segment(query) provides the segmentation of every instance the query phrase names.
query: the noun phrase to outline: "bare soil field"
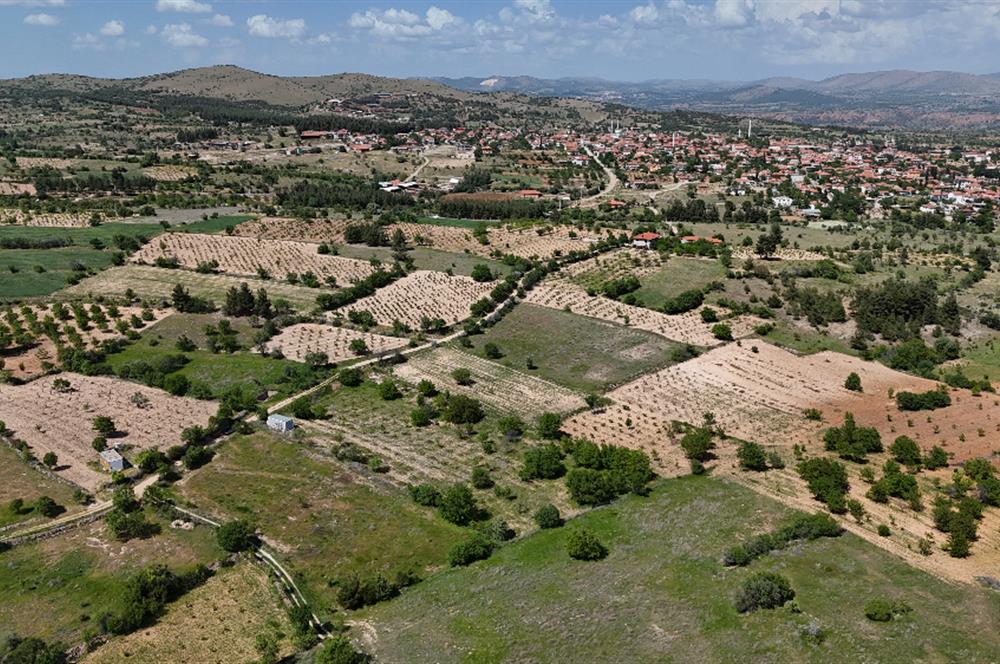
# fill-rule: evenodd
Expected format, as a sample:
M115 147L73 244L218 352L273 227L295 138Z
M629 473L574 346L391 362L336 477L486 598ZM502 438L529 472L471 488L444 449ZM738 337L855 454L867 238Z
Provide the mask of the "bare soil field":
M27 212L14 208L0 208L0 224L24 225L29 226L70 228L75 227L85 227L89 225L90 215L82 213L61 213Z
M658 252L627 247L609 252L602 255L568 265L561 270L558 277L572 282L585 288L591 287L598 288L603 282L628 276L634 276L640 279L645 276L656 273L664 264Z
M185 180L195 175L196 171L192 168L182 166L168 165L154 166L142 169L142 174L151 179L163 182L176 182Z
M36 195L37 191L35 185L28 183L5 182L5 181L0 183L0 195L7 196L16 196L24 194L32 196Z
M337 362L358 357L350 348L351 341L362 340L372 354L377 355L408 345L407 339L376 334L340 327L308 323L301 323L285 328L265 345L265 351L272 352L279 350L288 359L303 362L308 353L322 353L327 356L330 362Z
M374 268L366 262L335 256L318 254L316 245L300 242L268 240L232 236L178 233L168 233L147 244L131 258L133 262L152 264L158 257L175 257L183 267L195 268L201 263L213 260L218 262L220 271L232 274L255 276L259 267L268 271L273 278L285 279L289 273L301 274L310 271L322 280L328 277L334 277L339 285L357 281L371 274Z
M549 280L535 287L526 297L526 302L625 325L652 332L674 341L707 347L715 346L722 343L711 334L712 325L704 323L700 316L700 309L678 315L669 315L646 308L629 305L601 296L591 296L582 288L564 280ZM731 328L734 339L752 334L754 328L764 321L754 316L744 315L724 321Z
M90 444L96 435L92 428L92 419L99 415L110 416L122 435L108 442L131 446L136 451L151 447L165 448L180 443L180 432L189 425L205 425L216 408L214 403L169 395L162 391L113 378L87 376L71 373L63 373L16 386L0 385L0 410L7 426L16 436L28 443L34 456L40 459L49 451L58 455L57 471L59 475L92 492L107 480L108 476L97 468L97 455ZM63 393L52 388L55 378L69 380L71 391ZM149 402L141 407L132 402L132 397L141 393Z
M568 413L585 407L585 402L580 394L572 390L453 348L440 348L412 356L408 361L395 367L393 372L413 384L428 378L439 388L471 396L500 411L515 413L527 419L536 417L545 412ZM473 382L471 386L458 385L451 374L457 368L469 369Z
M279 657L289 656L295 649L290 639L292 627L282 606L280 597L265 572L251 563L245 562L231 568L223 568L214 576L169 606L165 615L153 625L123 637L113 639L79 661L88 664L116 664L124 661L153 664L167 661L179 664L220 664L256 661L255 641L258 634L277 632L287 636L280 639Z
M250 277L240 277L222 274L204 274L183 270L178 270L133 264L108 269L60 291L57 295L69 297L93 296L122 294L129 289L142 298L157 300L169 300L174 286L180 284L194 296L209 299L221 305L229 288L236 287L245 282L255 292L262 288L266 290L271 300L284 299L298 309L310 309L316 305L316 296L330 289L318 289L272 280L263 280Z
M414 328L418 328L423 318L444 320L446 325L452 325L469 317L471 304L489 294L495 283L479 283L465 276L450 276L441 272L418 270L380 289L375 293L338 310L342 312L359 311L369 311L380 325L391 325L397 320Z

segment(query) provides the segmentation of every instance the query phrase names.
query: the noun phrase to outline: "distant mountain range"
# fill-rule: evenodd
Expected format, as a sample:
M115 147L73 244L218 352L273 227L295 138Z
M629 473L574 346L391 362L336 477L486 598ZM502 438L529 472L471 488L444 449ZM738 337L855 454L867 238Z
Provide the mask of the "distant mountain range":
M528 76L492 76L484 78L436 78L432 80L466 92L494 92L498 91L610 101L658 110L681 108L695 110L753 114L806 123L837 124L875 128L898 127L910 129L995 129L1000 127L1000 74L978 75L944 71L920 72L904 70L844 74L816 81L791 77L775 77L752 81L730 81L659 79L636 82L622 82L591 78L542 79Z

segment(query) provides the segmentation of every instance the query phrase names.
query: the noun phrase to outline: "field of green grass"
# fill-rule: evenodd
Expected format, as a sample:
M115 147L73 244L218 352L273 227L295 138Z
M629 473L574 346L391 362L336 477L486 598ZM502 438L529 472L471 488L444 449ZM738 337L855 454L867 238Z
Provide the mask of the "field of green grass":
M449 226L462 228L473 229L482 224L488 225L487 226L498 223L494 221L469 219L463 219L444 217L419 217L417 220L418 223L437 226Z
M657 309L661 308L666 300L687 290L703 288L708 283L725 279L725 268L716 260L671 256L666 264L657 272L641 279L641 288L634 292L635 297L647 307Z
M1000 334L979 339L966 345L962 351L962 363L966 374L970 377L975 378L985 377L992 381L1000 380Z
M743 487L706 477L688 477L659 483L649 497L630 496L610 506L583 514L560 529L543 531L501 549L488 560L463 569L446 571L407 591L400 598L361 612L368 629L360 639L380 660L416 662L724 662L822 662L843 661L902 662L991 662L1000 650L1000 594L980 588L960 586L938 580L852 535L799 544L756 560L745 568L725 568L720 561L724 550L753 534L768 530L791 514L786 508ZM733 609L731 597L744 579L758 571L774 571L788 578L796 593L795 606L740 615ZM577 526L591 527L611 551L606 559L595 562L574 561L563 548L568 533ZM913 611L891 623L870 622L864 615L864 604L876 596L905 601Z
M22 461L17 453L5 443L0 443L0 527L2 527L32 519L39 523L43 523L48 519L31 511L31 506L39 497L46 495L70 512L77 511L82 508L74 499L74 489L67 484L51 478ZM16 513L10 506L11 501L20 498L26 507Z
M471 337L477 355L484 357L483 346L490 342L497 344L505 355L497 361L504 365L583 392L601 392L613 385L618 385L640 374L661 368L671 363L671 353L678 345L652 333L559 310L522 303L493 327L487 329L484 334ZM529 356L537 367L534 371L527 368Z
M0 249L0 301L48 295L64 287L69 276L74 273L73 267L78 263L92 270L102 270L111 265L115 249L110 245L115 234L150 237L157 235L162 230L158 225L110 223L94 227L66 228L8 226L0 227L0 239L23 238L37 240L50 238L69 239L74 243L70 246L48 249ZM92 239L99 239L110 248L102 250L95 249L89 244Z
M770 331L763 339L778 346L792 350L802 354L811 354L827 350L857 356L859 351L854 350L847 341L828 335L779 324Z
M181 353L174 344L181 335L186 335L198 346L197 350L183 353L191 361L177 372L193 382L203 383L216 395L233 386L246 385L258 385L264 388L276 390L280 396L290 389L284 382L286 370L301 368L305 366L290 360L271 358L247 351L238 351L234 353L212 353L206 349L205 324L216 324L222 317L215 314L173 314L143 330L141 339L125 347L121 352L108 356L108 364L117 371L122 365L136 361L149 361L169 355ZM238 339L241 345L250 347L253 330L245 321L231 320L232 325L239 333Z
M214 218L205 219L174 225L172 230L181 230L192 233L211 234L223 233L227 228L234 227L241 223L254 218L252 215L224 215Z
M124 582L129 574L149 564L164 563L176 570L188 569L197 564L209 564L223 555L211 530L199 527L189 531L169 528L169 523L150 513L146 516L160 525L161 533L145 540L133 540L124 545L111 539L102 520L67 532L55 538L17 546L3 553L0 571L0 639L16 634L72 644L82 639L88 630L99 631L94 623L103 612L113 609L122 595Z
M403 490L384 481L364 477L335 459L309 447L272 434L262 433L232 438L221 447L212 463L192 475L181 488L183 498L198 508L223 517L249 519L259 526L266 539L273 542L304 585L303 589L324 615L336 606L336 581L352 572L365 576L379 571L391 579L397 571L408 570L424 574L445 564L448 547L467 536L464 529L449 524L429 510L416 506Z

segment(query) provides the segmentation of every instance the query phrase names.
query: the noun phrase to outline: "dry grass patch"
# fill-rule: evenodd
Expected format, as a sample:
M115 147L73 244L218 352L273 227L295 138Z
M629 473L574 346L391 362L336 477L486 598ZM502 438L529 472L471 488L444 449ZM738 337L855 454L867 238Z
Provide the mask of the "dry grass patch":
M169 165L164 165L160 166L155 166L142 169L142 174L151 179L163 182L176 182L185 180L195 175L196 171L189 167Z
M0 224L4 224L47 227L60 227L69 228L89 226L91 215L84 213L56 213L28 211L12 208L0 208Z
M413 356L406 363L396 366L394 370L397 375L413 383L426 379L430 380L440 388L471 396L502 412L511 412L526 418L534 418L545 412L568 413L585 407L585 402L579 393L550 382L452 348L440 348ZM460 368L469 370L473 383L468 386L458 385L452 376L452 371Z
M363 342L370 353L377 355L406 346L409 340L359 331L342 327L308 323L301 323L286 328L266 343L265 350L269 353L279 349L286 358L301 362L305 361L305 355L312 353L323 353L330 362L338 362L359 356L350 347L352 342L359 340Z
M34 456L40 459L50 450L58 455L58 475L92 492L109 478L97 468L97 454L90 445L96 434L92 428L92 419L99 415L110 416L123 436L111 439L112 443L127 444L135 451L151 447L165 448L180 442L179 434L184 428L194 425L205 425L215 410L215 403L168 395L162 391L113 378L64 373L17 386L0 385L0 410L7 426L16 436L28 443ZM58 379L70 381L70 392L61 392L54 389L53 382ZM132 401L135 394L142 394L147 403L141 407Z

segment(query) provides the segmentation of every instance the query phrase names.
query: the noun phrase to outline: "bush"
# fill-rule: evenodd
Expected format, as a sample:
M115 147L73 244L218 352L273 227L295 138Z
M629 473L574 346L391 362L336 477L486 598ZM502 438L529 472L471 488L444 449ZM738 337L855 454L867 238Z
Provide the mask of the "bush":
M473 398L462 395L450 395L443 411L443 416L445 420L455 424L473 424L483 420L484 414L480 402Z
M217 540L221 548L226 551L233 553L245 551L253 547L256 542L255 528L249 523L243 520L234 520L221 525L216 532Z
M519 475L521 479L527 481L537 479L555 479L562 476L565 472L565 467L563 463L563 452L554 444L544 444L527 449L524 453L523 465Z
M611 483L606 472L585 468L574 468L567 474L566 485L572 499L578 504L588 506L599 505L609 503L618 495Z
M903 601L893 601L882 598L876 598L867 602L864 608L865 616L870 620L878 622L888 622L911 611L911 607Z
M355 387L361 385L364 379L363 374L360 369L354 368L346 368L340 370L337 375L337 379L340 384L346 387Z
M594 532L587 528L583 527L577 527L570 532L566 541L566 550L570 557L579 560L593 561L602 559L608 555L608 549L598 538Z
M920 449L916 442L907 436L903 435L896 438L889 448L889 450L895 460L899 463L906 466L916 468L922 464Z
M427 483L423 483L418 485L409 486L409 493L414 502L422 506L429 507L437 507L441 498L440 492L433 486Z
M551 412L547 412L540 415L537 420L536 427L539 436L545 439L556 439L560 436L561 416L557 413Z
M693 428L686 433L682 438L680 444L688 459L699 461L705 461L708 457L710 450L714 448L714 444L712 440L712 432L705 428Z
M923 464L927 469L932 470L948 466L948 460L947 453L939 446L933 446L931 450L925 458L924 457Z
M860 376L855 372L851 372L847 377L844 384L844 387L849 390L856 392L863 392Z
M943 389L935 389L923 393L899 392L896 395L896 401L899 409L909 411L932 410L949 406L951 403L950 395Z
M882 537L889 537L891 534L890 528L884 524L879 524L877 527L877 534Z
M726 551L723 558L724 564L731 566L745 566L753 560L774 550L785 548L794 541L803 540L809 541L825 537L836 537L842 534L843 530L833 518L826 514L818 513L813 515L799 514L785 525L773 531L755 536L743 543Z
M834 513L841 513L847 510L845 496L849 487L846 469L843 464L828 458L812 458L800 462L796 468L798 473L807 483L814 497L827 505Z
M473 487L477 489L488 489L492 487L494 483L487 468L481 465L477 465L472 469L471 482Z
M371 661L369 657L356 651L347 636L337 635L325 640L314 656L313 660L315 664L365 664Z
M392 380L386 379L379 384L378 391L381 398L387 401L394 400L400 398L402 395L396 384Z
M496 343L492 342L488 342L483 346L483 350L486 357L492 359L499 359L503 357L503 354L499 347Z
M557 507L551 504L546 504L540 508L535 512L534 519L539 528L544 529L548 529L560 527L564 522Z
M476 533L468 539L453 546L448 553L449 564L453 567L464 566L468 565L476 561L488 558L492 553L495 545L493 541L481 533Z
M795 593L787 579L777 574L766 572L752 574L743 584L735 597L734 604L737 611L741 613L751 612L760 609L770 609L779 607L795 598Z
M700 289L691 289L682 292L676 296L667 300L662 307L663 312L667 314L681 314L697 308L703 303L704 295Z
M34 637L22 638L15 636L8 636L4 643L0 644L0 662L7 664L65 664L67 661L65 644L57 643L49 644L42 640Z
M729 341L733 340L733 336L731 327L724 323L718 323L712 326L711 331L712 335L717 339L724 341Z
M861 463L865 461L868 453L882 452L883 448L879 434L876 428L858 426L855 422L853 414L845 413L844 424L840 427L833 427L824 431L824 443L827 451L836 451L841 458Z
M477 515L477 508L475 500L470 489L465 484L454 484L446 490L439 500L438 507L440 515L447 521L462 526L468 525Z
M453 370L451 374L452 377L458 385L467 386L473 383L472 375L470 370L464 367L460 367Z
M740 445L738 449L737 455L741 468L745 470L764 471L768 469L767 456L764 449L758 444L744 440Z

